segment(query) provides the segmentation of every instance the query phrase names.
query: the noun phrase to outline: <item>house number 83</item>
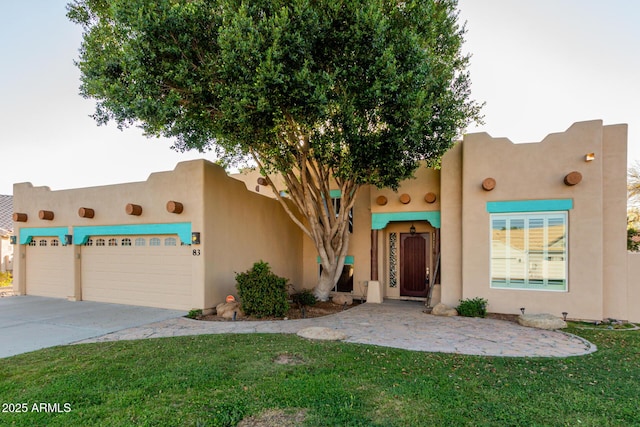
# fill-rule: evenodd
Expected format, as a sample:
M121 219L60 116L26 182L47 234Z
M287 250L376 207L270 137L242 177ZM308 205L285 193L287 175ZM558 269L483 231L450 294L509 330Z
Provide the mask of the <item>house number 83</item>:
M194 256L200 256L201 254L201 250L199 249L193 249L192 254Z

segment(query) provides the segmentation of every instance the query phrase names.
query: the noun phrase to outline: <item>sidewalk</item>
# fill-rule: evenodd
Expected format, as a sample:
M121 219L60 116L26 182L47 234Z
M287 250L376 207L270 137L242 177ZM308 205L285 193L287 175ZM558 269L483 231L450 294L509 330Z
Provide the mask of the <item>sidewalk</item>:
M583 355L597 351L596 346L579 337L561 332L524 327L508 321L489 319L458 317L439 317L423 313L424 304L420 302L386 300L383 304L363 304L337 314L318 318L282 321L201 321L184 318L175 318L119 331L102 336L81 341L76 343L100 342L206 334L241 333L295 333L302 329L313 326L326 327L340 331L347 335L346 342L378 345L418 351L452 353L475 355L525 357L562 357Z

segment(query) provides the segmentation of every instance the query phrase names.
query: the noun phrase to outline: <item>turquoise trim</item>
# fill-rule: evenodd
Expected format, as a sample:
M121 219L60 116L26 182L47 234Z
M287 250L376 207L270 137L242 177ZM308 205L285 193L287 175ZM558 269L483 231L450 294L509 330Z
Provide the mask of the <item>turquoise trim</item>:
M573 199L549 199L547 200L532 200L508 201L486 202L486 209L488 213L505 213L528 212L561 211L565 211L573 209Z
M84 226L74 227L74 244L79 245L85 244L90 236L121 235L178 235L182 243L186 245L191 245L191 222L183 223L144 224L122 225L100 226Z
M64 236L70 234L68 227L44 227L40 228L20 228L20 238L19 240L20 244L29 244L33 237L58 237L62 245L64 246L66 241Z
M354 257L352 256L346 256L345 259L345 265L353 265L354 263ZM317 259L317 263L319 264L321 263L321 259L318 255Z
M428 221L434 228L441 228L441 215L440 211L422 211L420 212L403 212L381 213L372 213L372 224L371 228L374 230L384 229L389 222L408 221Z
M333 189L335 190L330 190L330 197L333 198L340 198L341 196L341 190L337 189Z

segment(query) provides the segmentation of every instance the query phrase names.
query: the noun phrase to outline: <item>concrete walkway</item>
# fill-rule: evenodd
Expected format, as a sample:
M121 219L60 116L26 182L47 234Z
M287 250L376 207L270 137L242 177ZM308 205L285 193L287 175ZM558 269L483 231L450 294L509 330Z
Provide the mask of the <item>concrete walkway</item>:
M111 333L102 336L81 341L82 343L207 334L238 333L295 333L302 329L313 326L327 327L347 334L347 342L369 344L420 351L495 356L534 357L562 357L583 355L597 351L596 346L577 336L560 332L523 327L511 322L499 320L461 317L439 317L423 313L424 303L386 300L383 304L363 304L337 314L318 318L282 321L200 321L179 317Z

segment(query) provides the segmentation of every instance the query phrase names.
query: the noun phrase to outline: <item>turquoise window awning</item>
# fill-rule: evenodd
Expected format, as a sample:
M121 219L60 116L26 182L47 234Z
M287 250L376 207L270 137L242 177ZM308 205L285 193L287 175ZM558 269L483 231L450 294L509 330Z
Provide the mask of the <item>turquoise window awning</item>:
M440 211L420 211L418 212L401 212L379 213L372 213L372 229L377 230L384 229L389 222L406 221L428 221L434 228L441 228L441 215Z
M70 234L68 227L49 227L33 228L30 227L26 228L21 228L19 234L19 244L29 244L33 237L58 237L63 246L66 244L65 236Z
M573 199L547 199L545 200L530 200L504 201L486 202L486 209L488 213L507 213L530 212L561 211L567 211L573 209Z
M90 236L145 235L178 235L182 243L187 245L191 245L191 239L192 227L190 222L182 223L144 224L120 225L98 226L84 226L74 227L74 244L79 245L85 244Z

